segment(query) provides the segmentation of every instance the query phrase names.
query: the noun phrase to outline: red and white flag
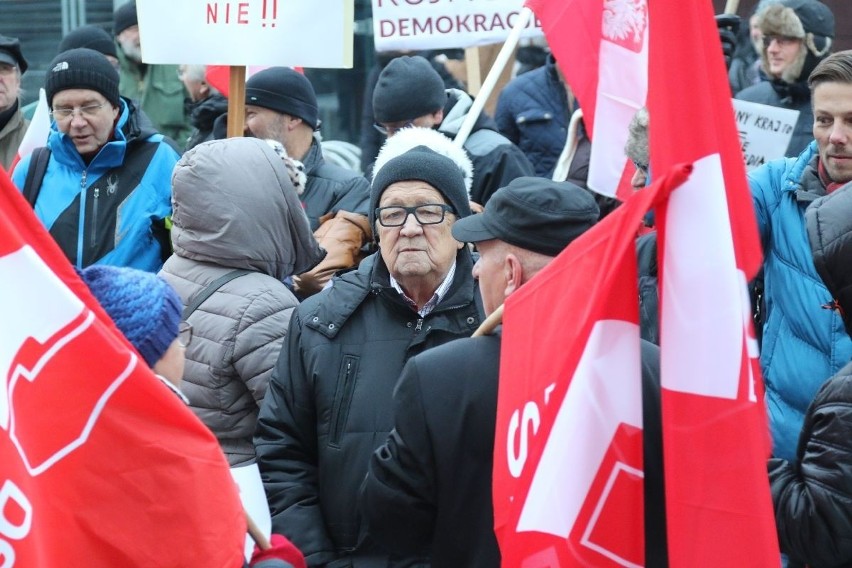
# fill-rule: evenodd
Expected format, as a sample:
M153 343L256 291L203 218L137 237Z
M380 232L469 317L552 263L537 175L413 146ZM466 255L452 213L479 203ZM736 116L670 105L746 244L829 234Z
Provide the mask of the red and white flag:
M627 126L637 110L644 105L648 88L647 73L648 57L646 0L527 0L525 5L535 12L558 64L583 110L583 120L592 142L587 186L600 194L626 199L632 191L630 181L635 169L623 153L627 137Z
M738 139L725 66L711 2L649 1L650 39L648 107L649 111L651 171L663 171L674 163L693 162L695 174L656 213L659 235L661 299L661 373L669 561L672 568L748 565L777 567L780 563L774 517L766 467L770 446L756 342L753 333L746 283L756 275L762 261L755 216Z
M0 310L4 314L0 334L0 565L61 567L78 564L89 566L209 566L235 568L242 566L246 521L237 490L216 439L175 394L160 383L111 322L7 176L0 171Z
M636 567L644 565L642 402L635 231L650 206L684 181L691 168L682 166L631 198L597 225L578 238L549 265L505 302L493 476L495 527L504 566L516 568L563 567Z
M23 139L20 144L15 157L8 171L10 175L19 161L28 156L38 147L46 146L50 130L50 121L49 108L46 98L45 90L43 88L39 90L39 98L29 125Z

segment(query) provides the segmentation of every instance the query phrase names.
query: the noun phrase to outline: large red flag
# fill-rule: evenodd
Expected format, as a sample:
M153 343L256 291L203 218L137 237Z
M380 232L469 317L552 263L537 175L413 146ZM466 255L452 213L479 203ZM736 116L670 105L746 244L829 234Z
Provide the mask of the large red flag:
M516 568L640 566L644 565L642 413L635 232L650 205L685 180L690 168L682 166L637 195L571 244L565 251L505 303L494 462L494 494L495 526L504 566Z
M599 193L626 199L631 193L630 180L635 168L626 158L622 150L627 139L627 125L637 110L644 105L648 87L646 70L648 57L646 0L527 0L526 5L536 13L557 62L583 110L584 123L592 141L588 180L588 186Z
M161 384L115 328L5 174L0 172L0 310L4 314L0 334L0 429L0 565L48 568L81 565L96 567L137 566L205 566L231 568L242 566L246 520L228 466L215 438L172 391Z
M779 566L779 552L765 462L770 451L756 341L753 336L746 282L755 276L761 262L761 250L734 119L723 56L710 2L683 2L679 0L655 0L649 3L650 38L648 107L650 118L650 150L652 173L680 162L694 163L695 174L657 213L661 256L661 371L669 558L672 568L734 565Z

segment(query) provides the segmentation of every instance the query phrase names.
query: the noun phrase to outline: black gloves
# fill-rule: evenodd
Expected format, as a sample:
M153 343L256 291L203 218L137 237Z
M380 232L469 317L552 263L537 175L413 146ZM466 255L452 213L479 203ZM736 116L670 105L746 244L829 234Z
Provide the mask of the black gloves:
M740 17L734 14L721 14L715 16L724 55L726 67L729 69L733 55L737 46L737 34L739 30L741 22Z

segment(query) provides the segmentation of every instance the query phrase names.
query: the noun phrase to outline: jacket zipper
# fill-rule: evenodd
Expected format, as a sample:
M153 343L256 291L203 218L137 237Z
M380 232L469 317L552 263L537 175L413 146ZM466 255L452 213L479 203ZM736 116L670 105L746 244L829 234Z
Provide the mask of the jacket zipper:
M424 320L424 318L419 318L417 321L414 331L417 332L421 331Z
M93 195L92 218L90 224L91 232L91 236L90 243L92 248L97 247L97 233L98 215L99 193L99 188L96 187L94 190Z
M345 368L342 383L340 386L341 394L335 409L332 424L332 429L329 434L329 441L330 445L337 446L339 443L351 403L352 394L354 390L354 383L355 367L354 362L355 358L351 356L347 356L345 360Z
M82 173L80 185L81 189L81 197L78 227L76 259L76 264L78 268L82 268L83 264L85 244L85 232L86 190L87 170L84 169Z

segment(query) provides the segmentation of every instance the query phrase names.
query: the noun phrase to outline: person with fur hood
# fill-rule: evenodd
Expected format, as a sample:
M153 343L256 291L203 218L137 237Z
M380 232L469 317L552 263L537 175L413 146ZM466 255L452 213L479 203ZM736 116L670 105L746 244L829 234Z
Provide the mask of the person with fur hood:
M813 113L811 107L811 96L807 79L819 62L830 54L835 34L835 18L830 9L818 0L778 0L769 3L758 12L763 45L760 55L762 68L770 79L748 87L736 94L737 99L799 111L799 116L785 156L795 157L806 148L812 139Z
M313 268L325 254L314 239L294 186L295 169L289 170L275 150L264 140L252 138L232 138L203 143L183 154L172 175L173 209L171 237L174 253L166 262L160 274L178 292L184 309L183 318L193 326L195 339L188 347L182 388L192 409L215 434L231 466L251 464L256 457L252 439L261 402L298 301L283 280Z

